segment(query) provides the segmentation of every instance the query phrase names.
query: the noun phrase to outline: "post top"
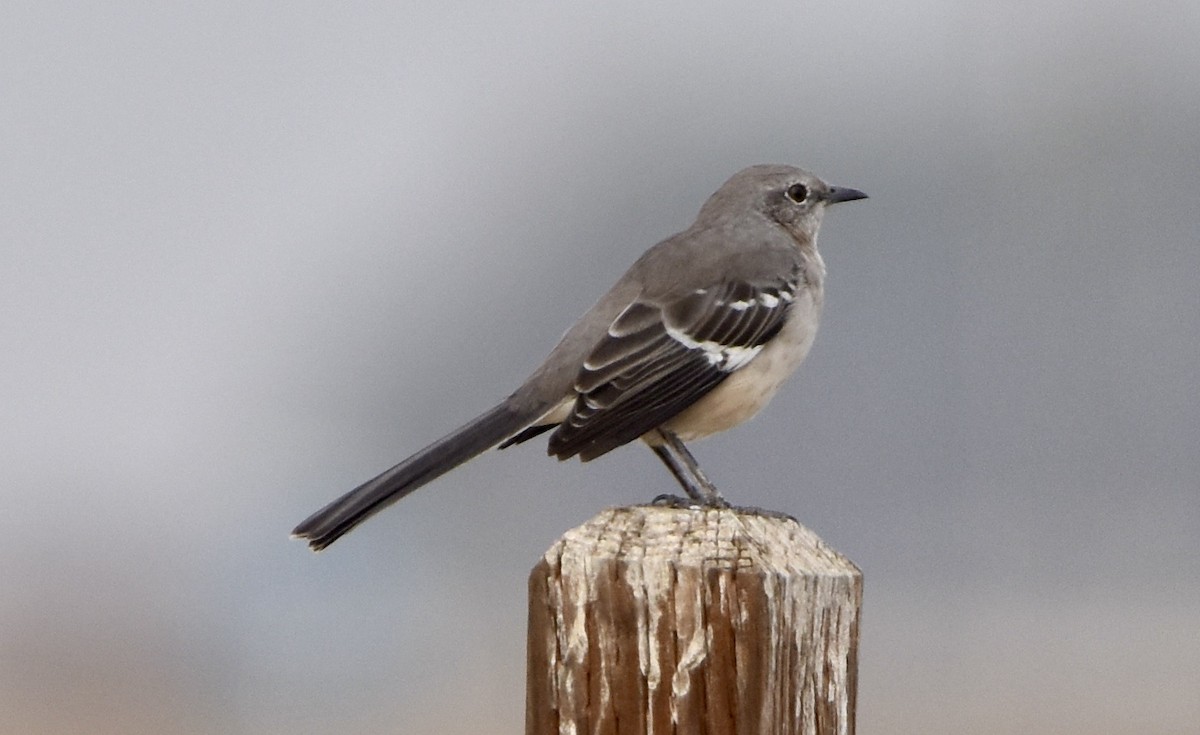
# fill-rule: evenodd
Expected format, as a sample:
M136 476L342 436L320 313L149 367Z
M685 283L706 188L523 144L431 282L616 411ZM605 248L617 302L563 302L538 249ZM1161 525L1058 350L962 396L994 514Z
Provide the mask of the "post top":
M753 570L791 577L861 576L860 570L848 559L824 543L815 533L788 517L730 508L682 508L651 506L630 506L610 508L561 536L545 554L544 561L554 566L582 561L581 556L594 561L615 558L644 565L655 561L720 570Z

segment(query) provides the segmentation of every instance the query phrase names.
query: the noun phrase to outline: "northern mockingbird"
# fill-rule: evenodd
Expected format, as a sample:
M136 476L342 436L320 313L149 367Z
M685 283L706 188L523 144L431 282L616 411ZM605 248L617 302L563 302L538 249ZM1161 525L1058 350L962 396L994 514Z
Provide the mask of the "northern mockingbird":
M551 431L547 452L561 460L576 456L587 462L639 437L652 447L695 502L723 506L723 500L682 443L728 429L755 416L810 351L822 306L825 266L815 244L825 208L832 204L866 198L859 190L831 186L802 169L780 165L756 165L738 172L707 200L691 227L651 247L567 333L525 383L500 404L316 512L294 529L293 535L320 551L379 510L490 448L502 448Z

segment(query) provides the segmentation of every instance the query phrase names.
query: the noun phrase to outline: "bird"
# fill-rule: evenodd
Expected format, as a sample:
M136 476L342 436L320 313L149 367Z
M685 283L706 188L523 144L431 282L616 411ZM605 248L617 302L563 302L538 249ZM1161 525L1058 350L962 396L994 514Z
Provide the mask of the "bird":
M526 381L496 406L315 512L292 531L314 551L321 551L369 517L454 468L491 449L510 447L548 432L547 453L561 461L575 456L587 462L639 438L665 463L688 496L681 501L706 506L727 506L684 443L735 427L758 413L808 354L816 334L824 299L825 266L817 247L818 230L830 205L867 198L861 190L829 185L813 174L789 165L753 165L734 174L707 199L690 227L650 247L566 333Z

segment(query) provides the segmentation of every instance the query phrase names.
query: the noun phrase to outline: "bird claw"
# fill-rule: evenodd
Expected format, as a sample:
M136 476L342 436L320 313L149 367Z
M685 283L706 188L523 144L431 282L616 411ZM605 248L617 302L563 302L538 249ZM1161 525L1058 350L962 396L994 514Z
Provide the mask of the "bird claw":
M799 521L793 516L787 513L780 511L770 510L755 506L728 506L736 513L742 515L753 515L787 521L799 524Z
M655 507L664 507L678 509L725 509L731 506L719 495L713 498L703 499L698 499L669 494L662 494L655 497L648 505Z

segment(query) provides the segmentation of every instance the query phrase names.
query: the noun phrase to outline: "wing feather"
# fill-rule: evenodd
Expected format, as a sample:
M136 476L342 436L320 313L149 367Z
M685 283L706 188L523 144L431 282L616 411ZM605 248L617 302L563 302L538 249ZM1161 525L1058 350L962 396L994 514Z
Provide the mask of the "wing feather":
M587 461L659 427L721 383L732 372L745 366L782 327L797 284L795 274L790 279L758 284L734 280L691 292L668 303L634 302L619 315L585 361L576 380L577 400L571 413L550 436L549 453L563 459L577 455Z

